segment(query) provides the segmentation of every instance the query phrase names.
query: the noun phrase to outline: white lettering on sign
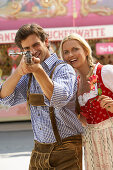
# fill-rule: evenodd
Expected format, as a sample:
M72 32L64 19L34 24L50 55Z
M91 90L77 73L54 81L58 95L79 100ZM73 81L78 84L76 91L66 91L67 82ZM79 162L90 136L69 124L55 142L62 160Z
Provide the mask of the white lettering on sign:
M1 31L0 34L0 44L1 42L4 43L14 43L16 32L14 31L4 31L6 32Z
M97 43L96 46L96 53L97 55L106 54L113 54L113 43Z
M51 29L48 31L47 32L49 35L50 40L61 40L66 36L70 34L76 33L81 35L82 36L86 39L98 38L106 36L105 35L105 28L91 29L80 29L74 28L68 29L67 27L67 30L61 30L63 29L59 30L60 29L56 30L51 30Z
M109 46L107 47L100 47L101 52L113 52L113 47Z
M56 28L45 28L45 30L49 35L50 42L51 41L60 41L66 36L73 33L77 33L81 35L83 38L87 39L91 39L108 38L113 37L113 25L107 25L105 26L95 26L79 27L72 27ZM14 43L14 41L17 30L8 30L10 31L6 30L8 31L0 31L0 44L7 43Z

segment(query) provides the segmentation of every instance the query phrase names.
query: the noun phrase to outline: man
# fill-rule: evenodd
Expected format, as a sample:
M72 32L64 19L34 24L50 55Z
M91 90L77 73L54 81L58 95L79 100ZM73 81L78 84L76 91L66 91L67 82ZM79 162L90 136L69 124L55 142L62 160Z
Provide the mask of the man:
M44 30L39 25L33 24L26 24L21 27L17 32L15 39L17 46L24 52L31 52L32 56L32 63L30 64L26 63L26 55L23 55L19 65L15 71L4 83L1 88L0 98L2 103L12 106L27 101L31 112L31 119L34 136L35 145L31 155L29 170L47 169L64 170L62 169L71 170L82 170L82 148L81 133L83 132L83 128L75 113L73 113L74 110L77 86L77 80L75 72L71 66L58 59L57 55L49 50L49 45L48 36Z

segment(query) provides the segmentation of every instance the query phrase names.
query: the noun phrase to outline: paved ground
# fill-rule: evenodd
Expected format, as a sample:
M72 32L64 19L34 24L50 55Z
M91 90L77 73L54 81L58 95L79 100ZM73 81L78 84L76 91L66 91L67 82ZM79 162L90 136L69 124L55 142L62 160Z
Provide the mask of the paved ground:
M6 124L0 123L0 170L28 170L29 164L30 156L33 146L33 135L30 122L24 122L22 123L14 123ZM84 170L84 168L82 169Z
M30 157L31 152L33 147L33 134L30 125L30 123L15 123L11 124L0 124L0 170L28 170L29 163Z
M30 155L27 151L25 154L25 152L23 153L9 154L1 155L0 158L0 170L28 170L29 162Z

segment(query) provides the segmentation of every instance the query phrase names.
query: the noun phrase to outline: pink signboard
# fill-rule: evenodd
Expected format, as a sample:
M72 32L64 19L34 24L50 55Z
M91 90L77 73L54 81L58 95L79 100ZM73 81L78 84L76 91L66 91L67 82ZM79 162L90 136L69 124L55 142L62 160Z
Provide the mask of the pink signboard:
M102 25L109 25L113 24L113 0L75 0L76 2L76 12L75 25L78 26L85 26Z
M0 122L11 121L19 121L26 120L30 120L30 113L28 111L26 103L22 104L20 104L9 108L8 109L5 105L3 109L3 107L1 108L0 106Z
M73 2L75 5L75 0L26 0L1 0L0 3L0 30L7 30L18 29L21 25L29 23L36 23L40 25L45 28L57 27L72 26L73 22Z
M36 23L40 25L44 28L68 27L88 26L99 25L109 25L113 24L113 1L111 0L0 0L0 30L13 30L18 29L21 25L29 23Z
M96 46L96 54L99 55L109 54L113 54L113 43L97 43Z
M112 38L113 36L113 25L102 25L100 26L95 26L79 27L71 27L55 28L45 28L45 30L49 35L49 40L52 41L60 41L66 36L73 33L77 33L79 34L86 39L95 39L108 38ZM0 31L0 44L14 43L14 41L17 30L3 30L5 31ZM16 51L15 52L19 50L17 47L13 47L13 49L11 48L10 47L9 51L14 51L12 52Z

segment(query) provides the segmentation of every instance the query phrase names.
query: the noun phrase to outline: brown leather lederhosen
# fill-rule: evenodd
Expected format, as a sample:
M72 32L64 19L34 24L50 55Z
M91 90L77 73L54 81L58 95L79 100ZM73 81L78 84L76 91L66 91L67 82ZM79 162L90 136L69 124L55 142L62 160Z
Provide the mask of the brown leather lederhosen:
M53 107L49 107L49 109L50 117L54 134L57 142L48 144L42 143L37 142L39 141L35 141L35 145L31 155L29 170L44 170L48 169L53 170L53 169L58 170L64 170L62 169L69 170L82 170L82 142L81 135L71 136L64 139L61 139L57 128L55 116ZM30 86L32 78L32 74L30 74L30 76L28 84L27 99L28 105L39 106L46 106L46 104L44 102L44 98L42 94L30 94ZM56 65L52 71L50 77L52 80L52 76L55 69L57 65L61 64L62 63L60 63Z

